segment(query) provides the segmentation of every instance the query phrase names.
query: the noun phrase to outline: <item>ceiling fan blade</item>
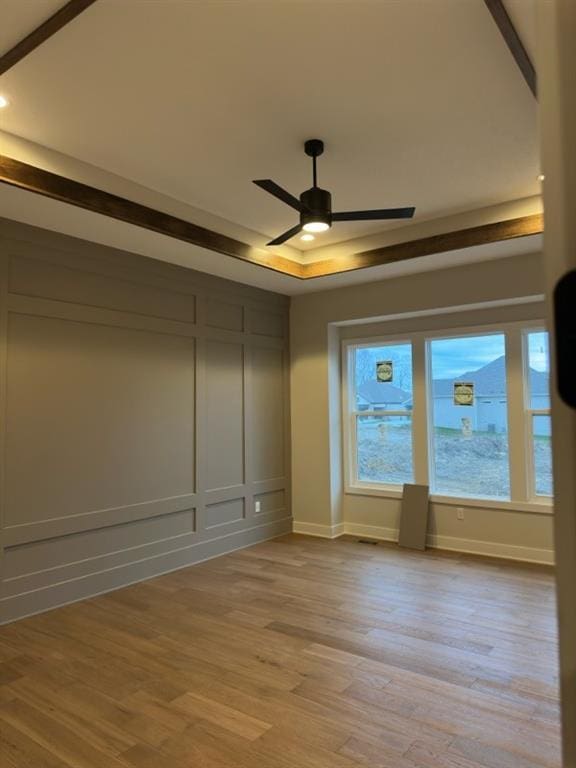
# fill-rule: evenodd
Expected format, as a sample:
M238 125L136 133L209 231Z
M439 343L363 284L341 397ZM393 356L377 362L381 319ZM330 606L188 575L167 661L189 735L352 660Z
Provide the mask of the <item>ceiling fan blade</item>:
M357 211L341 212L332 213L332 221L348 221L379 220L408 219L413 217L415 211L415 207L407 207L403 208L380 209L372 210Z
M271 241L267 243L268 246L277 245L284 243L298 233L302 229L302 225L298 224L285 232Z
M293 208L300 212L302 208L300 201L273 181L269 179L263 179L261 180L254 180L253 183Z

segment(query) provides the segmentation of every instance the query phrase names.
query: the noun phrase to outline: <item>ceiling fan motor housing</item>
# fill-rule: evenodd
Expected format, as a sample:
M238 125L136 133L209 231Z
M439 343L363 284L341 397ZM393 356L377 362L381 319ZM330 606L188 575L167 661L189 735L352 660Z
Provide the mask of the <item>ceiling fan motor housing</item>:
M300 220L302 226L310 222L324 222L331 226L332 216L332 205L331 194L326 190L317 187L313 187L300 194L300 201L303 208L300 215Z

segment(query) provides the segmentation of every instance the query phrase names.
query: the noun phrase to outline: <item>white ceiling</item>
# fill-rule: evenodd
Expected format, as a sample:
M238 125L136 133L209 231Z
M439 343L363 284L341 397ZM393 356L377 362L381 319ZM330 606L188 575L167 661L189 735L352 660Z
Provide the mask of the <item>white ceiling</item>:
M12 103L0 116L1 129L138 183L188 205L269 237L296 223L293 211L249 183L254 178L270 177L296 194L310 185L310 166L300 146L307 137L324 138L327 151L320 161L320 183L331 190L337 210L416 204L418 222L537 195L539 166L536 105L482 0L152 0L100 0L0 79L0 90ZM64 0L0 0L0 52L7 49L59 7ZM389 229L398 224L340 223L313 243L321 247ZM534 48L534 0L509 0L511 13L531 53ZM305 250L306 246L297 240L290 243Z

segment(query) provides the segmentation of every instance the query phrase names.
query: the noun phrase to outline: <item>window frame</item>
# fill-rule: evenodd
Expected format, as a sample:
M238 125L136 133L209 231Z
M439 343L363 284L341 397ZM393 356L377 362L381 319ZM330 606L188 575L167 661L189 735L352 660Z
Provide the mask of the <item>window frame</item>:
M534 416L546 416L551 417L551 407L544 409L536 409L531 407L531 398L529 372L530 363L528 338L531 333L547 333L549 342L549 333L545 325L538 327L525 328L522 333L522 345L524 380L524 406L525 428L528 458L527 463L527 473L528 495L531 502L538 503L553 502L554 494L538 494L536 490L536 476L534 454ZM552 372L548 370L549 378Z
M454 496L436 491L434 486L435 470L434 412L434 396L432 362L432 342L437 341L495 336L503 336L506 374L506 382L507 396L509 392L509 346L507 333L498 326L492 326L490 330L471 330L461 333L456 329L448 333L430 336L426 334L425 343L426 365L427 417L426 421L428 449L429 484L431 496L443 498L453 498L489 501L498 504L511 502L513 498L510 435L510 416L507 402L506 417L506 432L508 443L508 472L510 492L509 497L479 496Z
M342 339L342 442L344 493L352 495L375 496L394 499L402 499L402 485L360 481L357 476L357 445L356 432L352 418L356 419L356 414L371 415L373 411L350 411L355 399L354 368L351 364L356 348L404 344L412 344L412 376L413 394L412 423L412 448L414 483L430 485L433 454L430 420L433 416L431 388L428 383L431 375L430 342L434 340L487 335L504 335L506 360L510 489L510 499L444 495L431 492L431 502L448 506L462 506L476 508L501 509L548 514L553 512L553 497L532 494L532 443L528 441L529 436L526 411L527 363L525 348L528 332L547 331L544 319L448 327L431 331L421 330L396 334L390 333ZM389 411L377 411L375 415L394 414Z
M379 492L383 490L389 494L402 496L402 484L368 482L358 479L358 442L357 438L359 417L409 416L411 421L411 428L414 483L416 475L414 453L414 407L410 410L404 409L391 411L364 410L360 411L355 408L356 399L355 376L355 353L357 349L362 348L380 346L396 346L407 345L411 348L412 378L414 380L414 343L410 340L390 336L381 344L377 341L360 342L351 344L347 342L343 344L343 376L344 380L343 393L343 409L344 463L345 467L344 478L345 491L350 493L354 489L362 489L366 491Z

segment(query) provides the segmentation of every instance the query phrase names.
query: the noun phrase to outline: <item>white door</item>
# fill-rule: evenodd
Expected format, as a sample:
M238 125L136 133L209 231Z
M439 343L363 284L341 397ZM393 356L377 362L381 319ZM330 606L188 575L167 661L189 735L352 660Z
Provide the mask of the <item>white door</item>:
M562 275L576 268L576 0L538 0L539 48L537 65L542 144L542 170L544 174L545 242L545 265L548 296L550 300L555 286ZM555 542L557 566L563 722L564 768L576 768L576 411L560 401L555 385L552 400L555 506ZM556 382L557 360L552 351L553 377ZM552 306L550 301L550 326L555 344ZM576 309L576 294L573 305Z

